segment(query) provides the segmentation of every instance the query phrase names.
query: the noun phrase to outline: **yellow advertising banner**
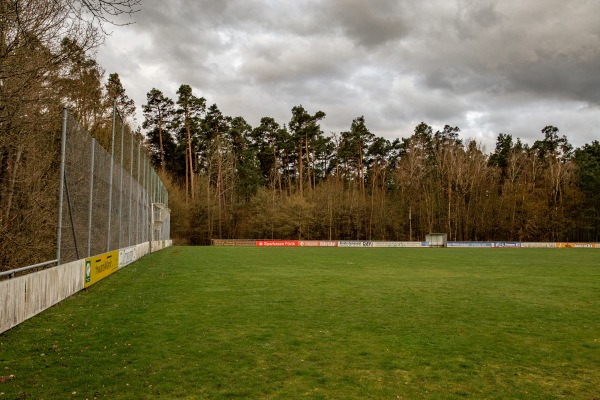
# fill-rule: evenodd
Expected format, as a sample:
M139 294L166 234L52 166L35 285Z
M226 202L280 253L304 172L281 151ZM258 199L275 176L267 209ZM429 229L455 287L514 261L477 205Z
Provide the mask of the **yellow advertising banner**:
M559 248L596 248L596 244L594 243L556 243L556 247Z
M114 250L116 251L109 252L85 259L85 273L84 288L88 287L109 275L117 271L119 267L119 250Z

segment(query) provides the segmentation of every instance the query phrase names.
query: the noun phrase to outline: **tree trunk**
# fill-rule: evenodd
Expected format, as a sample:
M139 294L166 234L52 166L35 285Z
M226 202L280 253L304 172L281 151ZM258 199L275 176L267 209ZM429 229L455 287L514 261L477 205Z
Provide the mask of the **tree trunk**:
M362 195L365 196L365 185L364 178L363 163L363 159L362 142L359 142L359 147L358 151L359 155L358 166L359 183Z
M189 187L192 201L195 197L194 188L194 183L193 166L192 159L191 136L191 130L189 120L189 111L186 105L185 116L185 122L187 137L187 147L188 147L187 151L189 158L188 157L189 169Z
M308 187L310 191L312 189L311 182L311 172L310 159L309 146L308 133L309 132L305 131L305 146L306 152L305 150L306 156L307 165L307 169Z
M218 204L218 218L219 222L218 231L219 239L222 239L222 185L222 161L220 145L220 136L219 131L217 126L216 138L217 148L217 192L218 200L217 198Z
M299 186L300 196L303 197L303 165L302 146L302 141L300 141L299 152L299 158L298 156L299 162Z
M10 218L12 203L14 196L15 188L20 162L23 152L23 146L21 143L17 148L13 157L11 157L9 152L8 163L13 165L9 165L8 184L6 197L6 201L4 205L4 215L3 219L7 225L10 221Z
M186 147L185 156L185 177L186 197L186 204L190 203L189 202L189 170L188 155L188 151Z
M451 187L450 176L448 176L447 179L448 198L447 211L448 215L447 218L448 240L452 240L453 237L451 227L451 209L452 191Z
M160 157L161 169L164 173L165 169L165 159L163 143L163 121L162 114L160 108L161 107L157 107L157 111L159 115L159 135Z

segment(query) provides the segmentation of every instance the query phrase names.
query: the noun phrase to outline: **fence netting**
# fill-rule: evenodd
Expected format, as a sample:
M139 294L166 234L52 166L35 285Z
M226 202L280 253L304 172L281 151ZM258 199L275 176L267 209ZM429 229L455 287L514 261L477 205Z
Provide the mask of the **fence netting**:
M105 149L88 132L81 128L75 119L67 111L66 116L66 132L63 194L59 258L61 263L67 262L150 241L168 240L170 236L170 216L168 210L168 193L163 183L153 168L141 142L123 121L121 117L115 112L110 149Z

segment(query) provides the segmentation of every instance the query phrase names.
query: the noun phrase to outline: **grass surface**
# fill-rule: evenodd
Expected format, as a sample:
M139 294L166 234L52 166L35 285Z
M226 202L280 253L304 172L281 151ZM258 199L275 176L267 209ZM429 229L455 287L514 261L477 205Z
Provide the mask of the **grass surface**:
M175 247L150 255L0 336L0 376L16 376L0 384L0 399L116 398L139 399L263 398L358 399L485 399L600 399L600 252L588 249L374 249Z

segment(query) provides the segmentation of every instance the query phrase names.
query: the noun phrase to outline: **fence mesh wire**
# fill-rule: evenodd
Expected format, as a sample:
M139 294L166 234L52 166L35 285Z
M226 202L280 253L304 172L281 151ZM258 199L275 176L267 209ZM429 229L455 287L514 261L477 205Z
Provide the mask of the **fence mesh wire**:
M90 134L80 127L75 119L67 112L66 119L66 138L64 180L62 210L62 222L59 257L62 263L150 241L168 240L170 236L170 220L168 210L168 192L154 169L140 142L128 128L119 115L115 113L111 149L104 149Z

